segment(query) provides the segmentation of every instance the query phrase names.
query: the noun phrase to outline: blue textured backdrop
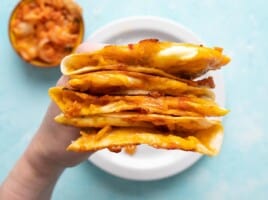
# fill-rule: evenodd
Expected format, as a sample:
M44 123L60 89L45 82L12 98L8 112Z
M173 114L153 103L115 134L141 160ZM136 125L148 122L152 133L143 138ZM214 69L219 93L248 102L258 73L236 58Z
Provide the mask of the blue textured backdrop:
M227 98L227 108L231 109L231 113L224 119L225 129L225 138L223 147L220 155L214 158L203 158L195 165L181 174L161 181L145 182L136 182L123 180L107 174L86 162L74 168L66 170L56 187L53 200L80 199L152 199L156 200L167 199L268 199L268 138L266 134L268 127L266 115L268 108L265 104L268 100L267 58L268 54L265 50L268 46L266 40L268 33L267 18L267 2L263 0L248 1L244 0L226 0L222 1L208 0L161 0L157 1L149 0L100 0L96 1L88 0L76 0L83 8L86 27L86 36L103 25L117 19L129 16L144 15L152 15L172 19L186 26L202 38L208 45L221 45L232 58L232 62L228 67L223 69L225 78ZM23 63L13 51L8 40L7 25L10 13L17 1L11 0L1 2L0 11L0 136L0 161L0 182L5 178L8 172L25 148L40 123L49 101L46 90L55 83L60 74L58 69L39 69Z

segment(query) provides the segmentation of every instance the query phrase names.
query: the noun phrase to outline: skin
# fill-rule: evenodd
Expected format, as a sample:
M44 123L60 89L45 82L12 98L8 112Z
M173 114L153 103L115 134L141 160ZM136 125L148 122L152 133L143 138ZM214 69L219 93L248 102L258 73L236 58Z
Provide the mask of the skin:
M19 200L23 199L32 200L45 200L50 199L55 185L58 179L64 170L69 167L72 167L87 159L90 153L78 153L70 152L65 150L72 140L75 140L79 135L79 130L75 128L62 125L55 122L53 118L61 112L52 101L49 106L46 114L40 126L28 147L10 172L0 188L0 200ZM81 44L77 49L77 52L93 51L102 47L104 45L96 44L86 43ZM64 85L66 82L66 77L61 77L56 85Z

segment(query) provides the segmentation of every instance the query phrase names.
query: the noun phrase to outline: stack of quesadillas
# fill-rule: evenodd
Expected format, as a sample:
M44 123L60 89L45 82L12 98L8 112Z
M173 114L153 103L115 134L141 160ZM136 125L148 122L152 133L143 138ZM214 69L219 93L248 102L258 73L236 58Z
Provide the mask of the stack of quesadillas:
M81 128L81 136L70 144L67 149L78 152L93 151L107 148L112 151L117 152L124 148L132 147L141 144L146 144L156 148L167 149L178 149L188 151L193 151L208 155L215 155L219 152L223 137L223 127L219 117L224 116L228 111L220 106L214 101L215 97L213 92L214 84L212 77L201 78L207 71L219 69L231 60L223 54L221 47L209 48L199 45L181 43L163 42L153 39L147 39L134 44L122 45L109 45L94 52L72 54L63 59L61 65L62 73L70 78L64 87L54 87L49 89L49 95L63 112L54 119L59 123Z

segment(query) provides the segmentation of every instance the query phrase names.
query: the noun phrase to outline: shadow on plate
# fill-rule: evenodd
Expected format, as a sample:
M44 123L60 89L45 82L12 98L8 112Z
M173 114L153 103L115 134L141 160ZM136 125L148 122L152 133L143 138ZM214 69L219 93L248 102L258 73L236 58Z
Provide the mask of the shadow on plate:
M201 158L197 163L179 174L174 176L163 179L151 181L135 181L123 179L109 174L98 168L94 165L85 161L80 167L80 170L84 171L83 174L87 177L88 175L88 179L91 183L95 182L96 185L101 186L103 191L108 191L122 197L135 197L140 196L138 197L144 196L157 197L157 194L161 194L164 191L174 190L174 186L177 191L183 188L183 185L190 180L192 176L195 176L195 173L198 173L199 169L203 162L206 162L207 159Z

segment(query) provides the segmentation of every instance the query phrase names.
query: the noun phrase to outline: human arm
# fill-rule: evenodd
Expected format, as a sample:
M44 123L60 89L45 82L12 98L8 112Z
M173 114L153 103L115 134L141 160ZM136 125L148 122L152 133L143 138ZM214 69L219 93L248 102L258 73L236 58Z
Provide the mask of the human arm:
M60 113L60 111L54 103L51 103L43 120L39 128L26 150L11 171L0 187L0 200L16 200L20 199L35 200L44 200L50 199L55 185L58 179L62 173L67 167L71 167L76 165L88 157L90 153L78 153L70 152L65 150L71 141L75 139L79 136L79 130L75 128L62 125L55 123L54 117ZM78 51L91 51L99 48L101 45L94 45L87 43L83 43L78 49ZM58 82L57 85L63 85L66 81L66 77L62 77Z

